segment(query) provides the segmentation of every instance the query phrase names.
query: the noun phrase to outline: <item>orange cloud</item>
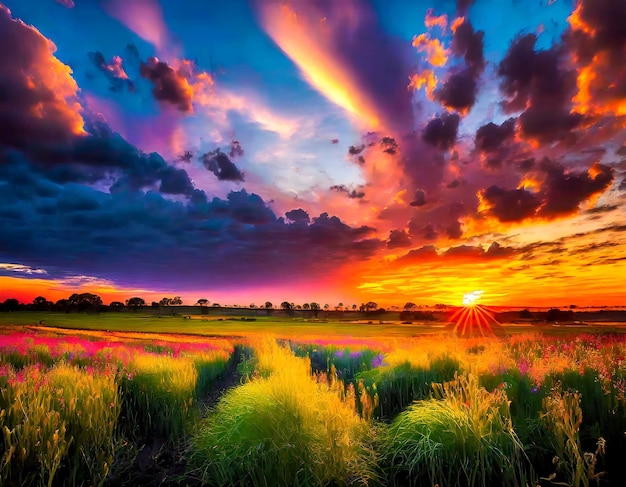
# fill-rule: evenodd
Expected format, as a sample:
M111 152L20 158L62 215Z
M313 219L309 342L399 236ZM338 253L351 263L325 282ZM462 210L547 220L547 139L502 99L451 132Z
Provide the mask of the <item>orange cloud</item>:
M435 27L439 27L444 34L447 27L447 15L444 14L439 16L433 16L433 9L428 9L424 23L427 28L431 29Z
M413 38L412 44L419 52L423 52L426 54L426 58L429 64L433 66L440 67L446 65L448 52L444 47L440 40L435 38L431 39L428 33L423 33Z

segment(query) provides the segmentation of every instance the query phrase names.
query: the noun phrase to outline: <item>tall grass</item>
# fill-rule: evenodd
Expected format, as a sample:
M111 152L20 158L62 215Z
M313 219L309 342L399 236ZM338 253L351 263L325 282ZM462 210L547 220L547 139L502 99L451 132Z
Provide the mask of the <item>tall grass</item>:
M501 391L490 392L479 386L478 377L464 374L442 385L434 384L434 398L418 401L397 417L383 435L382 446L383 464L388 470L393 485L428 485L486 487L494 485L515 487L524 486L528 473L523 447L513 429L509 412L507 396Z
M8 367L4 369L7 375L0 392L0 427L2 431L0 454L0 483L40 486L58 485L57 479L63 479L63 485L78 485L87 481L92 485L102 485L113 462L115 445L114 430L120 407L114 373L98 373L60 364L46 371L36 366L30 366L17 373Z
M264 341L254 348L260 375L243 385L229 391L206 420L202 422L193 441L192 460L199 470L202 482L210 485L301 486L364 484L373 476L374 456L367 444L370 425L359 417L354 408L352 399L342 401L339 385L320 382L311 377L309 359L295 357L290 351L280 348L270 341Z

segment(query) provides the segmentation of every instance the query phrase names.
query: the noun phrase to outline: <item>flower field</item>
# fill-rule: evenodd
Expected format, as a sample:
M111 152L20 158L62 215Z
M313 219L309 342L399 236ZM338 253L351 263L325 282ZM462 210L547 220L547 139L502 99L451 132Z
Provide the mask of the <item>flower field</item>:
M465 338L425 335L411 338L322 336L276 337L258 335L245 340L162 334L48 331L12 327L0 334L0 486L131 485L325 485L508 486L512 487L626 485L623 462L626 451L626 341L623 335L570 335L521 334L503 338ZM150 470L141 466L147 451L156 458L155 443L172 458L166 467ZM238 381L221 391L219 379L237 363Z

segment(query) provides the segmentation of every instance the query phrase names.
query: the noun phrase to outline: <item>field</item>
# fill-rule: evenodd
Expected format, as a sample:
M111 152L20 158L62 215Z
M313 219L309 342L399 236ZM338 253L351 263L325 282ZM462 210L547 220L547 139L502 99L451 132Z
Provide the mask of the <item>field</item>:
M206 316L150 316L137 312L96 314L28 313L0 314L0 486L141 485L320 485L513 486L626 486L623 461L626 450L626 336L619 324L570 327L503 324L504 335L459 338L443 323L404 324L377 319L344 321Z

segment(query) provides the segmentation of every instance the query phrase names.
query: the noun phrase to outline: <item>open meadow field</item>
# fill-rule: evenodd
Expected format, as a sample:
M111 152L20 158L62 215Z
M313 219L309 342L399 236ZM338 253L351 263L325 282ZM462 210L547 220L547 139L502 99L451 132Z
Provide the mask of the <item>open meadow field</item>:
M617 325L596 324L583 330L560 326L503 325L501 334L459 338L446 323L350 322L260 317L253 321L239 317L149 316L138 313L23 313L0 315L0 426L1 430L0 485L64 486L69 485L321 485L514 486L623 486L626 481L623 459L626 451L626 337Z

